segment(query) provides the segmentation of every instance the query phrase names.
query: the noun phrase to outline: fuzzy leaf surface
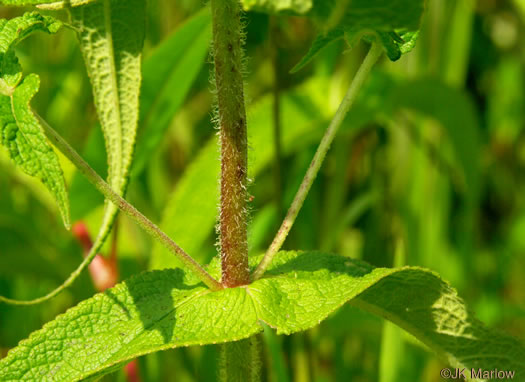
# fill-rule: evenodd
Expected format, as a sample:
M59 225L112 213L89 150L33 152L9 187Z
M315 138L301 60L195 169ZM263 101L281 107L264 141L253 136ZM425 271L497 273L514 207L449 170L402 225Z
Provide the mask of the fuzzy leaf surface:
M108 183L118 195L124 196L127 185L133 155L138 124L139 97L141 81L141 59L145 30L145 2L141 0L104 0L83 6L70 9L72 23L78 31L78 37L89 77L92 85L95 104L104 135L108 160ZM103 238L109 231L118 211L117 207L107 201L99 237ZM101 245L104 240L97 240L97 245Z
M303 14L309 11L313 6L313 0L241 0L242 3L245 10L251 10L265 12L269 13L290 12L292 13Z
M7 150L10 157L19 169L41 181L51 193L56 201L66 228L70 225L69 201L63 173L57 156L51 147L38 121L33 114L30 107L31 100L38 91L40 82L37 74L31 74L23 79L22 69L14 52L14 47L25 38L38 31L49 33L56 33L62 24L58 21L51 17L42 16L34 11L9 20L0 19L0 141Z
M519 340L489 329L473 317L455 290L434 273L417 267L389 268L374 268L366 263L339 256L317 252L280 252L264 277L248 286L211 292L178 269L147 272L132 278L107 291L81 303L34 333L0 361L0 381L49 381L75 381L108 373L126 361L143 354L174 347L225 342L249 337L263 330L261 321L274 328L281 334L289 334L313 328L347 301L390 320L419 339L454 367L513 370L518 381L525 377L525 348ZM213 275L220 273L218 261L209 266ZM261 259L254 258L252 267Z
M97 1L98 0L63 0L59 1L39 0L0 0L0 4L3 4L9 6L23 6L32 5L39 6L46 9L60 9L70 7L74 7L78 6L83 5Z

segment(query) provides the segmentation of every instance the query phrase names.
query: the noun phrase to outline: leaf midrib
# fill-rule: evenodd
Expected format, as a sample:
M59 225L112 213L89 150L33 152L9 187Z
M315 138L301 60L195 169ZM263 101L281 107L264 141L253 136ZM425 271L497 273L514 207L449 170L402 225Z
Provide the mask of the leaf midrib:
M115 109L117 128L115 131L117 135L115 148L116 154L112 158L116 158L115 173L111 175L112 179L110 181L113 187L117 187L114 191L120 194L122 186L122 150L122 128L121 111L119 99L119 94L115 56L112 32L111 15L112 17L110 0L104 0L104 23L108 52L108 58L110 75L112 87L111 96Z
M20 123L17 117L15 110L14 100L13 98L14 90L13 94L9 95L10 102L11 108L11 112L12 114L18 129L18 132L22 135L24 139L33 151L39 151L32 145L31 140L29 140L24 132L20 127ZM42 166L40 160L37 161L40 163L40 170L43 177L49 181L51 181L52 177L47 170L46 166ZM19 154L21 156L23 151L17 142L16 142ZM58 202L61 204L63 202Z

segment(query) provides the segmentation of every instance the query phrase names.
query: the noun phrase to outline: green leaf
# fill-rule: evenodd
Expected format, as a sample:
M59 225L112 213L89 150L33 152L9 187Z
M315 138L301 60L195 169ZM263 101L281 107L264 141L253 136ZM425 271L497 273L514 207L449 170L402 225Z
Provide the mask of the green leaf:
M0 3L5 5L12 6L18 6L35 5L45 9L59 9L78 6L83 5L97 1L98 0L63 0L59 1L39 0L0 0Z
M132 173L136 174L141 171L162 139L173 117L182 105L205 62L211 39L211 15L209 7L206 7L178 29L164 41L159 46L144 62L143 69L143 82L140 101L141 118L136 157Z
M211 292L193 279L186 278L180 268L143 273L107 291L81 303L34 333L0 361L0 381L33 380L75 381L111 372L128 360L143 354L174 347L217 343L247 338L263 330L261 321L276 329L278 334L290 334L314 327L347 302L390 320L420 340L454 367L513 370L517 381L525 377L525 348L519 340L489 329L476 319L451 287L433 272L415 267L406 267L394 269L374 268L366 263L339 256L315 252L280 252L264 278L244 287ZM213 273L219 274L219 265L216 261L211 267ZM251 265L256 265L260 259L255 258Z
M299 14L303 14L309 11L313 6L313 0L241 0L242 3L245 10L251 10L272 13L286 12L290 12Z
M141 78L141 56L145 31L145 2L141 0L105 0L84 6L70 9L72 24L78 31L78 36L86 65L93 89L95 104L104 135L108 160L108 183L118 195L123 196L126 190L134 149L138 121L139 97ZM99 236L103 240L97 240L97 245L101 245L104 238L110 230L119 208L107 201Z
M466 93L445 84L437 79L425 78L402 83L395 87L390 96L389 105L392 111L407 108L427 115L439 121L448 134L453 145L458 162L462 166L467 186L468 201L471 208L477 205L480 197L481 181L480 165L481 151L481 138L478 130L479 122L478 113L472 100Z
M49 323L40 331L34 333L0 362L0 381L18 380L33 381L51 380L56 381L76 381L119 366L125 360L158 350L176 347L237 340L254 334L261 330L256 318L255 311L246 290L242 288L224 290L217 293L211 293L201 285L183 280L183 273L179 268L142 274L86 301Z
M394 61L400 58L402 54L407 53L414 47L421 17L424 9L424 0L332 0L328 1L322 0L317 0L312 10L306 14L315 20L321 30L317 36L310 50L302 60L291 71L296 72L306 65L319 51L332 42L344 37L351 48L363 35L368 39L377 39L383 46L389 58Z
M209 8L205 8L158 45L150 56L145 58L142 67L142 86L140 96L140 117L135 158L132 165L131 177L138 176L150 158L153 150L157 148L173 117L181 107L201 69L205 62L205 56L209 46L210 29L209 31L210 19ZM100 204L103 198L99 192L95 190L83 176L78 173L74 176L70 189L70 198L73 206L72 217L82 218ZM83 157L100 175L106 171L106 160L100 157L100 144L103 140L103 136L98 129L93 129L83 150Z
M62 170L57 156L49 144L39 123L31 111L30 102L39 89L39 77L35 74L30 74L23 80L22 69L13 50L18 43L36 31L55 33L62 26L60 22L50 17L42 16L35 12L31 12L10 20L0 19L0 141L7 149L10 157L20 169L29 175L39 179L47 188L56 200L63 220L66 227L70 227L69 208L69 202Z

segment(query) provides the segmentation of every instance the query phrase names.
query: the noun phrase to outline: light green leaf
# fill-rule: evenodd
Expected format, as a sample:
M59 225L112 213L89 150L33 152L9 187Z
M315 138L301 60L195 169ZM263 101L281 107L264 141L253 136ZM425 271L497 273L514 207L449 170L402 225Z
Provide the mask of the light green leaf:
M303 14L307 12L312 8L313 4L313 0L242 0L242 3L245 10L250 10L266 12L270 13L289 12Z
M83 5L97 1L98 0L63 0L59 1L39 0L0 0L0 4L11 6L18 6L35 5L41 8L46 9L59 9L78 6Z
M84 6L70 9L72 24L78 31L78 36L86 65L93 89L95 104L104 135L108 160L108 183L119 196L125 195L134 148L138 121L139 97L141 78L141 58L145 29L145 2L141 0L103 0ZM99 235L102 239L96 242L100 246L110 229L118 211L117 207L108 201Z
M217 140L215 136L206 145L186 170L181 180L177 184L165 210L160 227L188 253L199 261L203 261L201 249L203 244L213 231L216 221L218 200L218 191L217 184L220 171L220 165ZM285 154L302 147L316 138L312 133L322 134L320 128L325 120L305 90L301 87L282 95L282 143ZM249 139L253 152L249 154L249 177L253 178L273 160L273 145L267 144L272 141L272 125L271 118L272 98L267 96L251 108L248 113ZM155 244L152 254L150 268L155 269L180 266L178 260L161 245Z
M140 275L86 301L49 323L40 331L33 333L29 339L23 342L0 363L0 381L20 380L29 381L77 381L120 364L125 360L158 350L176 347L228 341L244 338L260 331L253 306L245 289L241 288L225 290L217 293L211 293L201 285L183 281L183 272L179 269L160 271Z
M211 292L184 275L180 268L144 273L82 303L46 325L8 353L7 357L0 361L0 381L75 381L113 371L126 361L147 353L175 347L217 343L247 338L263 330L262 321L283 334L299 332L313 327L347 302L390 320L419 339L454 367L513 370L517 381L525 378L525 348L519 340L489 329L476 319L453 289L433 272L415 267L406 267L394 269L374 268L366 263L339 256L320 253L281 252L264 278L244 287ZM219 273L219 265L216 261L211 268L213 274ZM251 265L256 265L260 259L255 258Z
M167 130L173 117L182 105L205 62L206 55L211 41L211 15L209 7L206 7L178 29L164 41L159 46L144 62L143 73L144 78L141 93L140 103L141 117L136 157L133 167L133 173L137 174L142 170Z
M61 26L60 22L50 17L42 16L37 13L33 12L10 20L0 19L0 142L6 147L11 158L22 171L38 179L46 186L56 200L66 228L70 227L69 208L69 202L62 170L57 156L48 142L39 123L31 111L30 102L39 89L39 77L35 74L30 74L23 80L22 69L13 50L18 43L36 31L43 31L49 33L55 33Z
M187 96L205 61L205 56L209 46L210 22L209 8L205 8L186 23L179 28L170 36L161 42L151 55L145 58L142 67L142 74L143 78L140 96L140 117L135 158L132 165L131 177L138 176L150 158L153 150L156 149L172 119L182 105ZM78 172L73 179L70 190L71 201L74 208L72 212L73 217L82 218L100 204L103 198ZM102 135L98 129L92 131L84 148L83 157L99 174L103 174L106 170L105 166L106 160L100 157L100 143L104 143Z

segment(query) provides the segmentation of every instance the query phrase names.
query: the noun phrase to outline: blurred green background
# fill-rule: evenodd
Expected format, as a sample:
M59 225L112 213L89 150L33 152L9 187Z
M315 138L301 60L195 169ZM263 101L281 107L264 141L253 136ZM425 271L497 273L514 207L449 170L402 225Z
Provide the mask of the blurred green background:
M453 285L482 322L525 340L525 61L525 0L429 0L416 50L393 64L384 59L375 69L335 141L284 248L317 249L364 260L376 266L420 265L436 271ZM149 0L141 112L136 158L126 198L166 231L181 246L203 264L215 256L218 158L213 100L208 49L210 32L209 15L200 0ZM269 244L298 187L320 139L368 47L363 43L349 51L342 41L329 46L307 67L293 76L288 72L307 51L315 33L313 25L303 18L246 13L246 95L250 144L251 209L250 254L261 254ZM378 318L346 306L314 330L286 337L265 330L265 377L272 381L440 381L439 370L445 365L415 340ZM16 170L0 147L0 295L23 300L38 297L59 285L82 260L82 247L63 226L52 199L40 185ZM42 84L32 106L81 153L102 176L106 173L106 155L82 58L73 32L65 29L55 36L38 35L22 43L17 51L25 71L40 74ZM46 304L30 307L0 306L0 356L58 314L95 293L88 271L69 289ZM215 381L217 348L210 346L170 350L140 358L139 371L143 381ZM120 279L144 270L178 265L123 215L119 217L118 231L106 245L105 254L116 239ZM102 197L62 159L71 199L73 221L84 221L94 236L102 215ZM11 18L25 10L1 7L0 16ZM126 381L125 373L117 372L103 381Z

